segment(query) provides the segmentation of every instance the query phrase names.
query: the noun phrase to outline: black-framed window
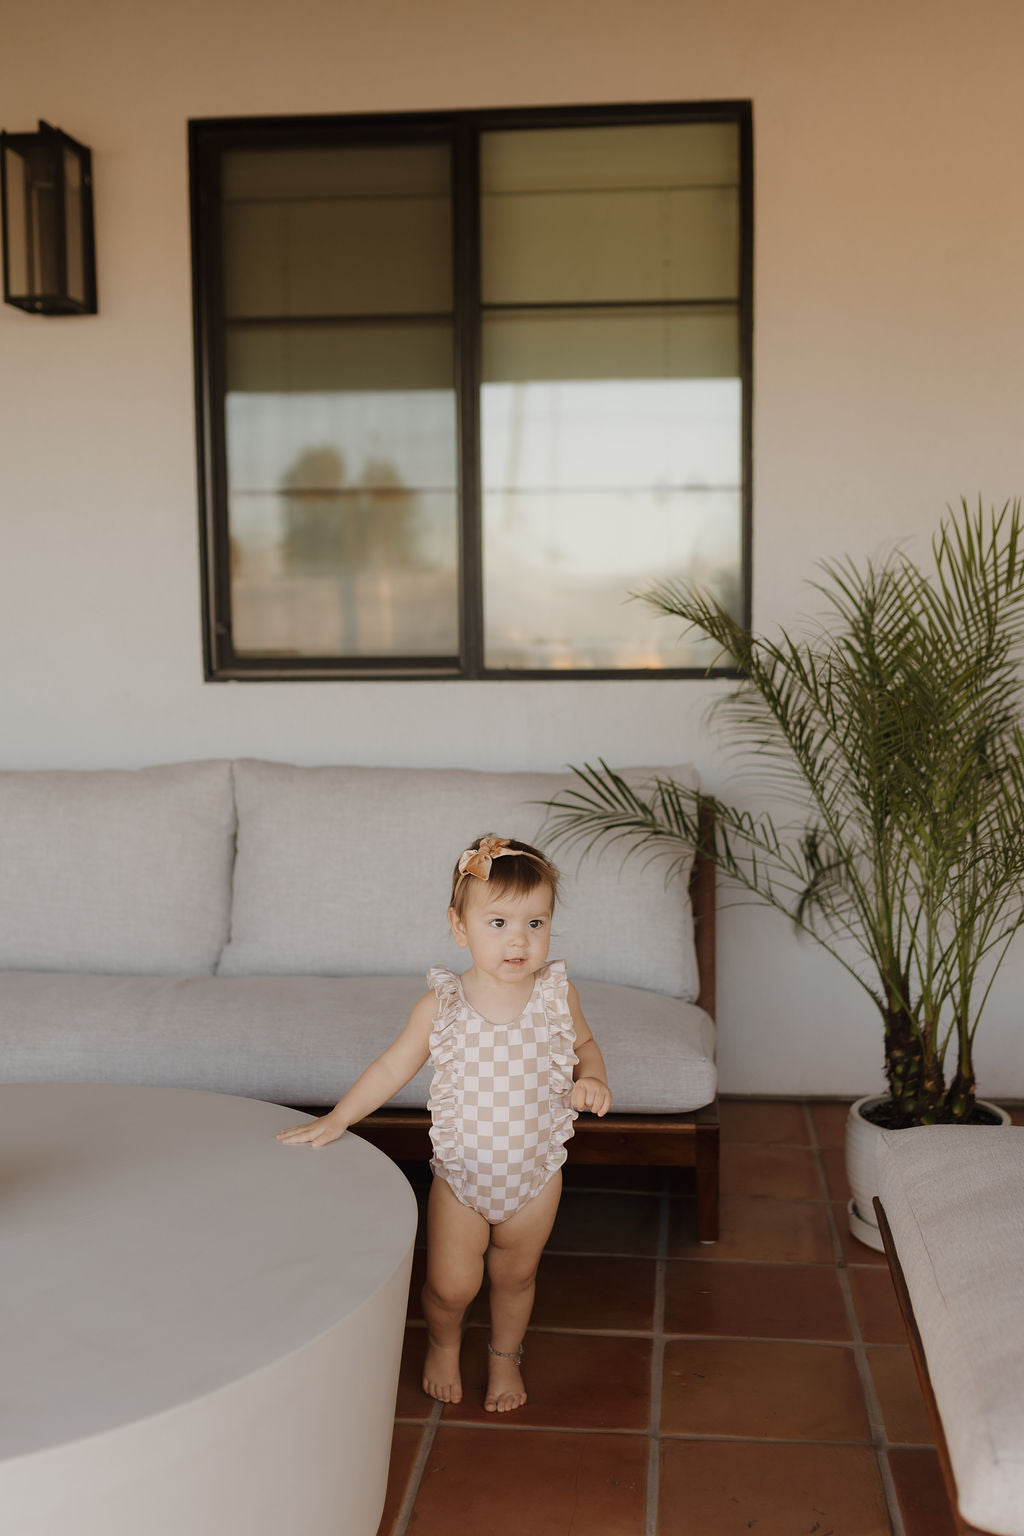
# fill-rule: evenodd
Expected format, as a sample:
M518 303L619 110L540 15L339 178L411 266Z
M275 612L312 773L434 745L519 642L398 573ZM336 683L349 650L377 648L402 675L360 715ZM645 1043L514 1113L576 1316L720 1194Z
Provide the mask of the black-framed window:
M190 124L197 401L206 670L210 679L386 677L563 678L704 676L714 657L701 641L681 637L629 595L660 579L697 578L748 619L751 475L752 135L749 102L391 116L200 120Z

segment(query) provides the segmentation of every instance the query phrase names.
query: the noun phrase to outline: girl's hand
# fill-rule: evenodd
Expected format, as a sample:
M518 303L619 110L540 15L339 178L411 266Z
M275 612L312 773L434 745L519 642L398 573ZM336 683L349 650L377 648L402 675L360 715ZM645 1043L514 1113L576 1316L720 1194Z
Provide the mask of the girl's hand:
M605 1115L611 1106L612 1094L606 1083L596 1077L582 1076L575 1081L571 1096L571 1106L578 1110L588 1110L599 1116Z
M307 1143L316 1148L321 1148L338 1139L347 1129L346 1125L337 1118L333 1112L312 1122L288 1128L276 1134L276 1139L285 1144L300 1144Z

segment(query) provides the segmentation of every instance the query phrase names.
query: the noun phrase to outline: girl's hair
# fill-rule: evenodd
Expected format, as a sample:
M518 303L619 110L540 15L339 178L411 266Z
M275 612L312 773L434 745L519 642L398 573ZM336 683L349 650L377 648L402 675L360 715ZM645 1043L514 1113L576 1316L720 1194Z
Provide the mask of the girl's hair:
M486 884L496 895L525 896L544 884L550 888L553 908L557 898L560 875L557 869L544 854L532 846L514 839L507 839L508 852L492 860L487 881L468 871L460 873L458 860L453 872L450 908L460 920L464 919L470 889L473 885ZM484 834L469 845L471 850L479 849L488 834Z

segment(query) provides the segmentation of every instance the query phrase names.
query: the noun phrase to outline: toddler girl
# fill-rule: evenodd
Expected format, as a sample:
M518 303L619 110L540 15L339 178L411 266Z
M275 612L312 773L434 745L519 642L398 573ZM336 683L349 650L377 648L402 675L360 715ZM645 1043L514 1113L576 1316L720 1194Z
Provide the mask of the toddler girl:
M429 1099L434 1178L429 1197L427 1275L422 1297L429 1341L423 1376L424 1391L441 1402L459 1403L462 1394L459 1360L462 1318L480 1286L486 1264L490 1285L491 1332L486 1410L504 1412L526 1403L520 1364L534 1297L536 1269L557 1212L566 1147L577 1111L585 1108L603 1117L612 1103L603 1060L561 961L547 961L558 873L542 853L519 841L491 836L479 839L459 857L454 873L448 917L455 943L468 950L473 963L461 976L441 966L427 973L432 990L417 1002L400 1037L365 1071L328 1116L278 1133L280 1141L323 1147L387 1101L431 1059L435 1068Z

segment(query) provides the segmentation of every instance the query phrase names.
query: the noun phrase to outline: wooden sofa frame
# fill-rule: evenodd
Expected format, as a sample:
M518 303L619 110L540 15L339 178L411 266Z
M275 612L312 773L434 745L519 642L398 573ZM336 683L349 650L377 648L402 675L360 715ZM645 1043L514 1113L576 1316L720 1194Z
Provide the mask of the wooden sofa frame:
M957 1489L941 1417L928 1369L923 1343L915 1315L909 1289L883 1205L877 1194L872 1200L890 1272L907 1335L939 1460L955 1536L992 1536L977 1527L967 1523L960 1514Z
M643 1165L695 1168L696 1198L696 1236L701 1243L715 1242L719 1234L719 1114L717 1095L714 1100L696 1111L671 1114L610 1114L600 1119L589 1115L578 1118L569 1150L571 1163L594 1165ZM714 1019L716 1002L715 939L716 901L715 865L698 849L692 869L689 888L694 921L699 987L696 1003ZM382 1108L352 1128L395 1159L417 1161L431 1156L428 1111ZM710 845L710 811L705 811L702 843Z

